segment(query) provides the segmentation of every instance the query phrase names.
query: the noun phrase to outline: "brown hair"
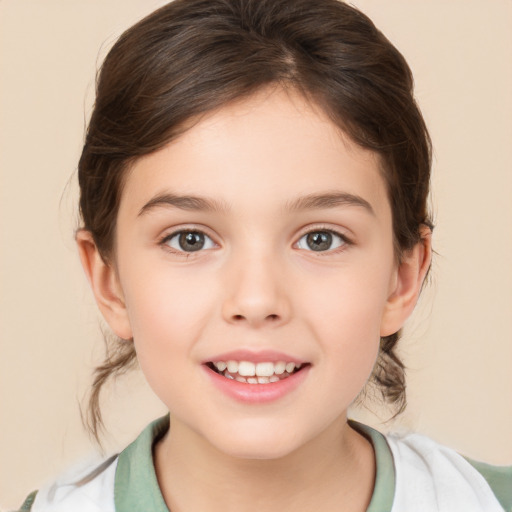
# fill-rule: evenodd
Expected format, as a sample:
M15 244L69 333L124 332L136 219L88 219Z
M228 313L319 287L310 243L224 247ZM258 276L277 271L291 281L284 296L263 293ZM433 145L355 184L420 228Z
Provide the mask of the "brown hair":
M336 0L175 0L156 11L125 32L109 52L98 75L95 106L91 117L79 166L80 206L84 229L89 230L105 262L113 258L115 227L125 171L134 160L160 148L183 132L187 121L236 99L246 97L267 84L280 84L293 87L320 106L340 128L356 142L380 155L392 209L394 240L397 256L420 241L422 224L431 227L427 207L431 160L431 144L423 118L414 100L412 74L404 58L367 17L355 8ZM387 401L395 405L399 413L405 406L404 366L395 352L399 332L382 339L380 355L372 377ZM113 340L108 344L105 363L97 368L89 405L91 431L97 437L101 422L99 400L101 387L109 377L123 372L137 361L132 341Z

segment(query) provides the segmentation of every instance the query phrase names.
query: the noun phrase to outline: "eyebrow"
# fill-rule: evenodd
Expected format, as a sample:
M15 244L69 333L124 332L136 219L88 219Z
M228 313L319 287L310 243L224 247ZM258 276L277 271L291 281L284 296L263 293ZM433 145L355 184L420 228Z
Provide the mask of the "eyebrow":
M226 213L230 209L228 204L222 201L218 201L214 199L196 196L183 196L165 193L156 196L146 203L139 212L138 217L149 211L158 207L174 207L188 211L201 211Z
M331 192L302 196L286 203L283 209L286 212L293 212L316 209L331 209L340 206L350 206L361 207L371 214L376 215L370 203L360 196L344 192L333 191ZM182 210L191 211L198 211L226 213L231 209L228 203L210 198L188 195L182 196L169 193L164 193L156 196L149 200L140 210L138 216L140 216L156 208L163 207L174 207Z
M376 215L370 203L363 198L357 195L345 192L332 191L332 192L317 194L311 194L300 197L286 204L284 210L293 212L311 209L325 209L334 208L340 206L352 206L361 207L371 214Z

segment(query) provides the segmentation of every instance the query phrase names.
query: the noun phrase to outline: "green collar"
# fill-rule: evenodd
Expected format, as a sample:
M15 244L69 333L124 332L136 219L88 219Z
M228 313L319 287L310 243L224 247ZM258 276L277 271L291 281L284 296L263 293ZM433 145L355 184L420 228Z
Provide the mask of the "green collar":
M349 425L368 439L371 443L374 450L376 461L376 472L374 489L372 498L366 512L386 512L391 511L393 503L395 491L395 468L392 454L388 444L384 436L376 430L366 425L350 420Z
M116 512L131 512L135 510L150 510L154 512L169 512L159 488L153 462L153 446L169 430L169 414L151 423L119 456L115 479L114 495ZM372 443L376 457L376 479L373 495L367 512L379 512L391 510L395 486L395 473L392 455L389 447L383 435L372 428L350 420L350 426L362 434Z
M116 512L128 512L148 510L155 512L169 512L162 495L158 484L153 461L153 445L169 430L169 414L149 424L136 440L125 449L119 455L115 478L114 493L115 508Z

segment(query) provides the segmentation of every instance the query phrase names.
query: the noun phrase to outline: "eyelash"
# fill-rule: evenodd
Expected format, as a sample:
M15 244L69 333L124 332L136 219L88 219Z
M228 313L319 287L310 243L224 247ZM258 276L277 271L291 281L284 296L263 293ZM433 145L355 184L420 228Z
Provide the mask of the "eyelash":
M169 252L180 257L189 258L196 252L202 252L202 248L197 251L191 251L189 252L175 249L169 246L169 242L174 238L179 235L184 234L200 234L211 240L215 244L210 236L204 231L200 229L188 228L190 229L181 229L165 235L159 242L162 247Z
M295 245L296 245L302 240L306 237L311 234L318 233L327 233L335 237L338 237L342 242L340 246L336 248L323 251L315 251L310 249L306 252L311 252L316 254L318 256L329 256L340 253L346 250L349 246L353 245L353 241L344 234L338 231L325 227L319 226L302 233L301 235Z
M346 235L332 229L320 226L302 233L298 241L293 245L297 245L304 238L311 234L318 233L327 233L340 239L342 243L338 248L321 251L315 251L311 249L306 252L316 253L319 256L325 256L339 253L345 250L349 246L353 245L353 243ZM173 254L185 258L189 258L196 252L201 252L205 249L200 249L196 251L188 251L177 250L169 246L169 241L181 234L200 234L211 240L214 245L215 243L210 236L203 230L190 228L191 229L181 229L166 235L159 241L159 245Z

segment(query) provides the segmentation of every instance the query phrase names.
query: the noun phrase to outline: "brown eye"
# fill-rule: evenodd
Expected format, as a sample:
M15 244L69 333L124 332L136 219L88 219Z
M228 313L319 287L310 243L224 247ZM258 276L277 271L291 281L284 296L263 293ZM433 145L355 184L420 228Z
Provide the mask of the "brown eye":
M330 249L332 242L332 235L327 232L317 232L308 234L306 238L306 242L309 248L310 248L314 251L322 251Z
M297 245L298 248L317 252L324 252L338 248L346 244L347 242L346 238L340 234L330 231L313 231L302 236Z
M189 233L184 233L180 234L179 239L179 244L181 249L187 251L196 251L202 249L205 243L204 236L200 233L194 232Z
M180 231L171 235L164 240L164 243L175 250L183 252L195 252L200 250L213 248L215 244L207 235L199 231Z

